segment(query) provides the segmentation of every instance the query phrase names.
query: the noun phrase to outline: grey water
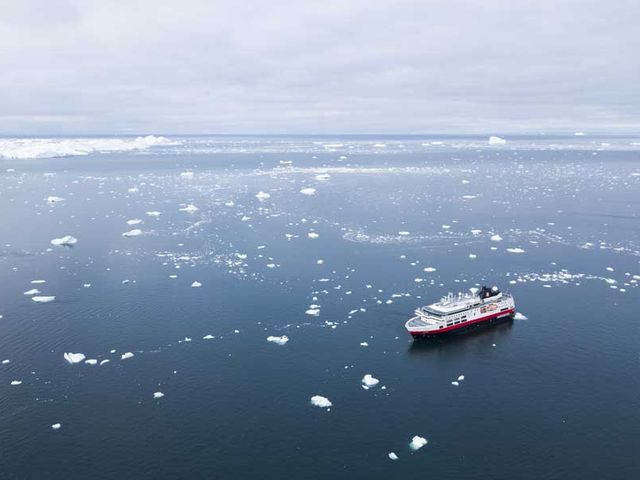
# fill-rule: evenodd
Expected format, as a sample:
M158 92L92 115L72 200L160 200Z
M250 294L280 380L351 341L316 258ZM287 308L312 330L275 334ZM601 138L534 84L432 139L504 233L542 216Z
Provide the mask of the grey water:
M0 149L0 356L0 411L0 478L39 478L249 478L624 479L640 477L640 320L640 147L637 139L622 137L533 136L507 137L507 144L489 145L487 137L167 137L167 141L130 150L105 141L87 149L87 138L41 140L33 159L21 149L32 147L30 139L7 139ZM522 319L439 341L413 341L403 328L414 309L448 294L487 284L512 292ZM67 363L65 352L82 353L99 364ZM39 304L23 293L34 288L56 300ZM78 238L72 247L53 246L49 241L68 235ZM310 403L312 395L327 396L333 406L323 409ZM415 434L429 442L416 452L408 446ZM370 373L381 383L363 389L362 378ZM267 341L267 336L288 336L284 345ZM69 154L68 143L83 151ZM121 235L140 228L138 237Z

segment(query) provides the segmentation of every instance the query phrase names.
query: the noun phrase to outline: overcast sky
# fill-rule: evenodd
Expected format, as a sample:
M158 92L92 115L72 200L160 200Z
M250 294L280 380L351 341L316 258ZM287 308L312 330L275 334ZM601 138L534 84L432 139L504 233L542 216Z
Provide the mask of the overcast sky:
M353 133L504 132L597 130L636 131L640 128L640 1L494 0L243 1L179 0L68 1L62 0L0 0L0 134L141 133Z

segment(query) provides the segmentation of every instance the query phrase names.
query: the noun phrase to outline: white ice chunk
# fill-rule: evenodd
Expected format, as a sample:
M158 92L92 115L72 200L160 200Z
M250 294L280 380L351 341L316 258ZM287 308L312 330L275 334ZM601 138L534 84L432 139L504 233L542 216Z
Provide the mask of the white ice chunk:
M260 201L264 201L270 198L270 194L262 191L260 191L254 196Z
M189 204L185 207L178 210L189 213L194 213L199 210L196 206L192 204Z
M388 457L392 460L398 460L399 457L394 452L390 452L388 455Z
M202 287L202 283L198 282L199 281L194 281L191 285L192 288L197 288Z
M153 398L158 399L164 397L164 393L159 391L153 393Z
M63 355L64 358L68 363L73 364L82 362L86 357L83 353L66 353L66 351Z
M527 320L528 318L523 314L519 312L516 312L514 316L514 319L517 320Z
M466 378L465 377L464 375L459 375L458 379L456 380L461 381L462 381Z
M310 232L307 234L309 239L315 239L319 238L319 234L315 232Z
M133 237L142 235L142 230L138 229L132 229L132 230L122 233L122 236L125 237Z
M316 191L316 189L314 188L310 188L310 187L308 188L304 188L300 190L300 193L304 195L310 196L315 195Z
M503 239L499 234L495 234L490 237L491 242L492 241L497 242L504 240Z
M267 341L270 342L275 343L279 345L285 345L289 340L288 336L284 335L282 336L271 336L267 337Z
M320 309L315 308L311 308L305 311L305 312L307 315L318 316L320 312Z
M65 199L61 197L57 196L48 196L46 200L49 203L56 203L64 201Z
M137 219L133 219L127 220L127 222L126 223L131 226L140 224L141 223L143 222L141 221L143 220L135 218Z
M147 210L146 215L154 217L157 217L161 215L161 212L157 211L148 211Z
M203 337L204 340L214 339L216 337L212 336L214 335L208 334Z
M517 248L506 248L507 252L512 253L524 253L525 251L524 249L516 247Z
M410 442L409 446L412 450L417 451L428 443L427 439L423 438L425 437L415 436L413 437L411 442Z
M496 136L490 136L488 142L491 145L501 145L506 144L506 140L500 137Z
M453 381L450 383L454 386L459 386L459 382L457 381Z
M21 385L22 383L22 381L18 380L15 380L11 381L10 385L14 386Z
M54 423L56 424L52 424L51 427L53 430L57 430L61 428L61 424L59 423Z
M367 387L370 388L375 386L379 383L379 379L378 379L374 377L370 374L366 374L362 379L362 383Z
M42 292L38 291L40 290L34 288L24 292L23 294L26 295L36 295Z
M123 360L128 359L134 357L134 354L131 352L127 352L123 354L122 353L121 358Z
M78 240L74 237L70 235L65 235L65 236L58 238L56 238L52 239L50 243L53 245L60 246L72 246L76 244Z
M41 303L48 303L54 301L56 297L54 296L33 296L32 299L34 302Z
M84 361L86 362L84 363L91 365L96 365L98 363L96 359L88 359Z
M318 407L324 408L328 408L332 406L332 402L327 398L319 395L314 395L316 396L311 397L311 404Z

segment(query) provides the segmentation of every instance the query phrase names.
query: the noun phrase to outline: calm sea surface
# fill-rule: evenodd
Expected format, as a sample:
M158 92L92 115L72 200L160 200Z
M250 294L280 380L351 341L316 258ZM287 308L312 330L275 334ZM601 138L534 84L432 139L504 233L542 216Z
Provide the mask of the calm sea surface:
M0 358L0 475L1 479L139 478L450 479L640 479L640 145L637 138L588 136L507 138L507 144L490 145L485 137L171 137L156 139L4 139L0 144ZM416 307L482 284L497 285L515 295L517 309L528 318L438 342L413 342L403 326ZM67 352L81 353L98 364L66 362ZM78 239L73 247L53 246L50 240L68 235ZM309 400L317 394L329 398L332 408L314 407ZM428 439L428 444L415 452L408 447L414 435ZM31 289L56 299L49 303L33 302ZM361 385L367 373L381 381L368 390ZM285 335L290 340L282 346L266 338Z

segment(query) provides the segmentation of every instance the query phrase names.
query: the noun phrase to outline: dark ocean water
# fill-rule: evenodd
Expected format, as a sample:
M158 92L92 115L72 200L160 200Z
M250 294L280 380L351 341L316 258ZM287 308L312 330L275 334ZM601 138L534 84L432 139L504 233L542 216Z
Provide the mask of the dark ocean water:
M627 479L640 477L640 320L640 148L631 138L520 137L495 146L478 137L440 138L169 137L174 144L65 157L0 159L0 361L0 405L0 478L242 478ZM413 342L403 327L415 307L484 283L510 290L526 319L437 342ZM64 352L80 352L104 365L68 364ZM40 305L22 293L34 288L56 299ZM54 247L49 240L68 234L79 239L74 247ZM310 405L312 395L326 396L334 405L329 410ZM408 446L414 434L427 438L428 444L414 453ZM365 391L361 381L366 373L381 380L377 386ZM269 335L290 337L284 346L266 341ZM121 233L140 228L142 235L125 239ZM55 139L45 146L54 152L63 140ZM52 194L65 199L52 205L45 200ZM190 203L199 209L193 213L179 210ZM317 304L319 316L304 313ZM460 374L466 377L457 387L451 384ZM313 196L299 192L314 187Z

